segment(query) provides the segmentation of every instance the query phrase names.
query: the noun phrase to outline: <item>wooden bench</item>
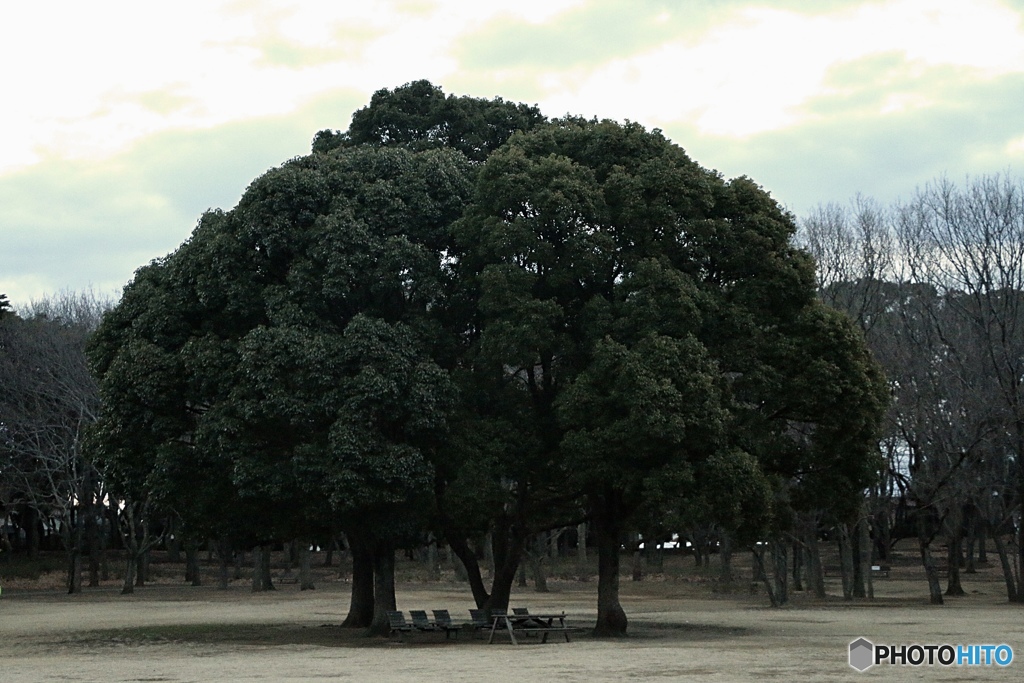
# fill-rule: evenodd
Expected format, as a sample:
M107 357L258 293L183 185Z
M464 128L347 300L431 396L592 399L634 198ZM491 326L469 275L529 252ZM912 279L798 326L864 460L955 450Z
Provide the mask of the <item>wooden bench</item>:
M565 612L554 614L515 614L509 615L502 612L492 614L490 638L488 642L492 643L496 634L500 632L507 633L512 644L518 645L517 634L524 635L541 634L541 643L546 643L549 633L560 633L565 636L566 642L570 642L570 634L573 629L565 624Z
M461 628L452 624L449 615L445 621L444 616L448 614L447 610L434 610L434 614L442 613L442 618L438 619L435 615L435 621L430 621L425 610L410 610L410 614L413 627L417 630L423 632L435 631L436 632L444 631L447 640L453 632L457 634Z
M437 629L444 629L447 640L453 632L457 639L458 634L462 629L462 627L453 623L449 611L445 609L439 610L433 610L434 620L434 624Z
M411 633L415 627L406 621L404 615L401 611L393 611L389 610L387 613L389 621L389 637L397 634L400 640L402 633Z
M492 626L492 622L486 618L485 610L479 609L470 609L469 611L471 619L471 626L475 637L486 629L490 629Z

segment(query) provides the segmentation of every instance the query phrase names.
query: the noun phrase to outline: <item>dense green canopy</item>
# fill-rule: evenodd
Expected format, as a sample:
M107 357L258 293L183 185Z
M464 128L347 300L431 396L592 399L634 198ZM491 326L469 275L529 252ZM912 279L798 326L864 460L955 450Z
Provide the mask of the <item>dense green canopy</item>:
M295 159L255 180L233 211L205 214L189 241L171 255L140 270L94 340L91 355L107 403L94 441L117 485L129 491L156 489L191 522L259 540L357 520L384 555L406 534L431 528L443 534L467 565L477 602L503 608L526 541L533 533L588 517L596 523L602 560L598 631L625 632L626 620L616 598L620 538L645 499L700 498L697 489L741 498L712 505L724 525L768 524L771 487L786 487L791 504L832 505L852 500L877 467L870 454L883 399L877 372L850 323L817 303L812 261L791 243L793 219L746 177L728 181L698 165L659 132L635 124L568 118L547 123L532 106L448 96L422 80L377 94L345 133L318 133L311 155ZM498 567L489 594L483 585L466 539L490 531Z

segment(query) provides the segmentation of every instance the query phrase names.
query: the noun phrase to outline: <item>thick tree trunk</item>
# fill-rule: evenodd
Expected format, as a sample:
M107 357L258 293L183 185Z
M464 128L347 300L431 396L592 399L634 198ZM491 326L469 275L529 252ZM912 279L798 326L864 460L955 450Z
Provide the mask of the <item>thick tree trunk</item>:
M593 497L592 504L594 509L593 524L598 546L598 612L594 635L601 637L617 637L627 635L628 620L619 600L620 562L620 546L622 541L619 493L610 489L604 495Z
M374 610L374 558L372 548L364 539L350 534L349 539L353 565L350 607L349 613L341 626L349 628L364 628L369 627L373 620Z
M485 605L485 609L508 609L511 591L516 576L523 551L523 540L515 534L507 546L501 546L499 552L495 552L495 567L491 587L490 596Z
M550 592L546 580L547 574L545 564L545 552L544 536L539 536L535 538L535 546L534 553L529 556L534 582L535 592L544 593Z
M390 632L390 623L386 612L396 609L396 600L394 576L395 561L393 544L389 541L379 541L374 545L373 560L373 571L374 601L373 618L368 630L368 635L376 635L387 636Z
M453 572L456 580L469 584L469 574L463 562L450 546L447 546L447 561ZM483 590L486 594L486 589Z
M446 539L452 551L461 562L469 583L474 600L478 608L483 609L486 605L490 597L482 578L479 563L475 554L465 539L455 535L446 534Z

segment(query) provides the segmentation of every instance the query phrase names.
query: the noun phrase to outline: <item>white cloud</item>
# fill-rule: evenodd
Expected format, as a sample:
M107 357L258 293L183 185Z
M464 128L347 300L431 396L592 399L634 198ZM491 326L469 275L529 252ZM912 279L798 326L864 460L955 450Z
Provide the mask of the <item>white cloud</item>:
M10 5L0 23L0 91L6 104L0 111L0 173L28 166L44 158L102 158L118 152L143 137L163 130L212 127L229 121L291 112L324 92L348 87L367 91L421 77L440 79L459 67L447 53L454 38L504 13L533 22L548 21L580 0L530 0L503 7L498 4L452 0L429 2L384 1L315 3L280 0L184 0L174 3L143 3L132 0L69 1ZM325 57L312 64L274 63L266 53L276 45L298 52L320 49ZM170 93L172 106L151 108L145 102Z
M1009 141L1005 148L1005 153L1010 156L1017 156L1024 157L1024 135L1022 135Z
M828 74L833 68L877 55L898 54L908 69L921 73L920 93L896 93L884 104L891 112L932 102L926 91L934 85L926 78L929 68L946 67L967 70L982 78L1024 72L1024 35L1018 14L991 0L966 3L955 0L897 0L865 4L824 14L808 14L758 7L737 10L697 40L670 41L646 52L587 70L546 75L543 81L551 94L545 101L551 111L586 111L619 118L629 117L657 125L682 120L694 123L703 134L740 137L798 124L810 115L803 106L817 96L843 93L828 90Z

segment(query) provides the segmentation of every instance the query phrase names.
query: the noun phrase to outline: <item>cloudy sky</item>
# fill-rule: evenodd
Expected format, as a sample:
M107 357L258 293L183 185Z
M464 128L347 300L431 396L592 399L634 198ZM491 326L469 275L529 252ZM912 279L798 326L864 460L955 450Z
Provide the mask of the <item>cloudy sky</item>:
M16 306L66 288L116 293L138 267L177 248L206 208L232 208L252 178L288 159L306 153L316 130L346 128L353 111L366 104L374 91L426 77L449 93L536 103L549 116L572 114L637 121L661 129L697 161L730 177L749 174L799 217L821 202L847 202L858 192L892 203L935 177L1024 172L1024 0L517 0L513 2L477 0L182 0L164 4L129 0L42 0L4 4L0 12L0 287Z

